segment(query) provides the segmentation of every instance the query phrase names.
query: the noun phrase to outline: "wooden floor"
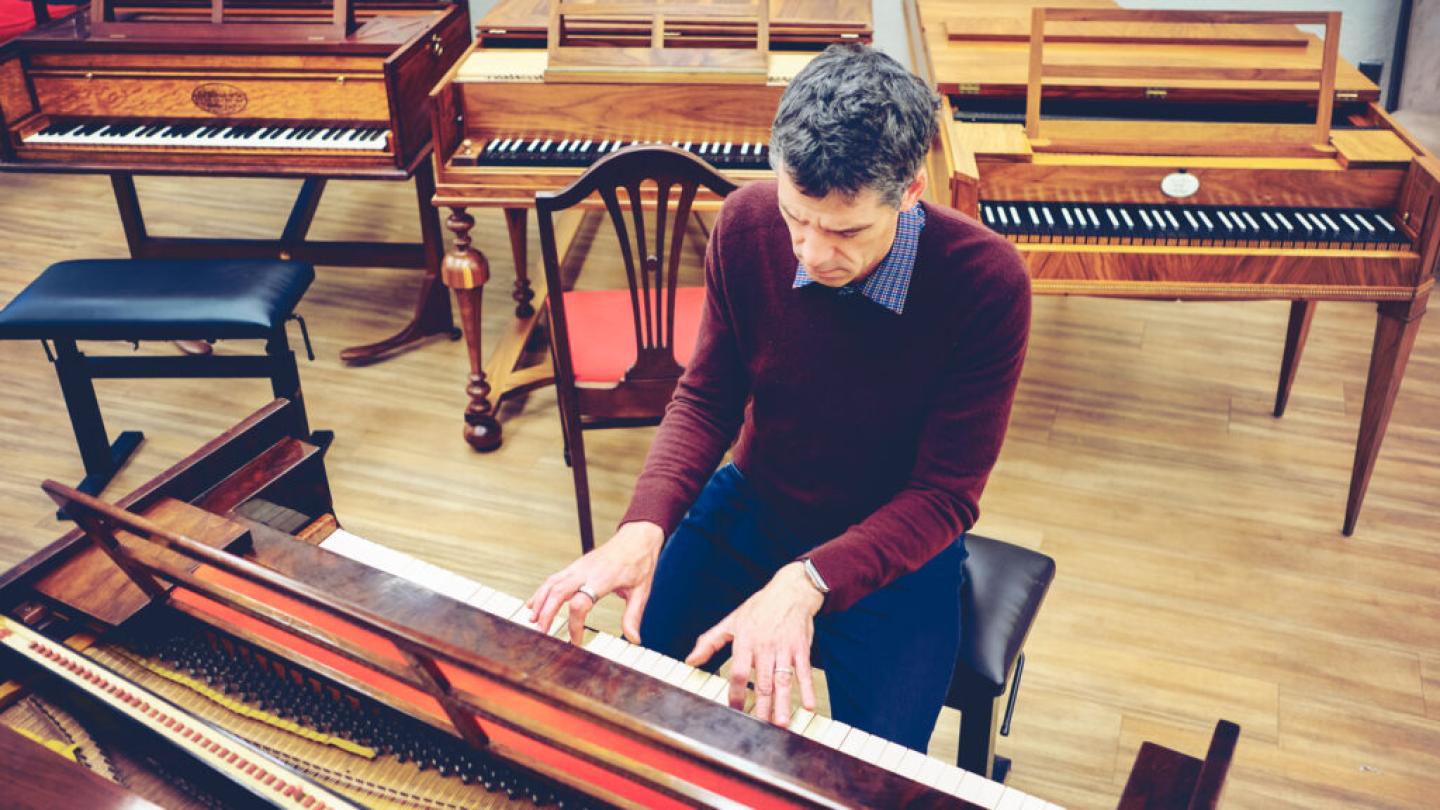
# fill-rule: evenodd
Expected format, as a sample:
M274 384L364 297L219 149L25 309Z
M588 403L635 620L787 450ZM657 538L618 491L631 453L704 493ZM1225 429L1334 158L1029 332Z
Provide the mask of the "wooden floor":
M1349 540L1339 532L1374 317L1371 306L1322 305L1287 417L1269 415L1287 310L1284 303L1191 304L1043 298L1037 303L1031 352L1005 450L984 499L979 531L1046 551L1058 560L1059 575L1028 644L1028 665L1011 735L1000 747L1015 760L1014 785L1073 807L1113 807L1140 742L1148 739L1199 754L1217 717L1244 727L1226 798L1229 807L1433 807L1440 792L1440 521L1440 323L1423 328L1358 529ZM498 453L479 457L460 441L464 347L443 340L374 367L345 369L336 358L341 347L380 337L404 323L416 275L400 271L324 269L302 305L320 358L301 368L312 424L338 432L328 464L340 519L350 529L522 596L579 550L569 472L563 463L553 391L543 390L505 412L506 443ZM81 470L54 377L38 345L0 344L0 565L10 566L62 532L38 486L42 479L78 480ZM107 181L101 178L0 175L0 301L7 300L49 262L76 257L123 256L124 244ZM148 441L108 494L127 491L269 399L266 383L251 381L107 381L99 389L110 428L145 430ZM278 234L294 182L140 180L155 233ZM413 195L400 184L339 183L322 206L315 233L320 238L414 238ZM636 430L589 435L593 490L602 534L619 518L652 433ZM504 316L511 277L500 214L482 212L475 242L497 265L487 312ZM930 751L953 757L956 719L947 709ZM599 614L601 629L614 630L619 615L612 604Z

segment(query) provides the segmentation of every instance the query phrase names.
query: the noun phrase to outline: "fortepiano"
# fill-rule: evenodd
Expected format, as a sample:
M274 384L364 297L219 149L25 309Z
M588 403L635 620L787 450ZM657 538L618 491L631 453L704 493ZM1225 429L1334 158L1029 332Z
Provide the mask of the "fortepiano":
M369 360L428 334L453 334L448 296L437 278L443 239L431 208L430 125L424 95L469 44L468 8L439 0L382 4L337 0L334 9L304 2L233 7L185 2L116 6L113 0L95 0L89 13L73 14L15 38L0 55L0 170L110 174L132 256L157 258L213 255L297 258L324 264L411 267L427 271L411 325L392 339L343 353L345 360ZM274 240L160 238L148 235L133 179L136 174L289 177L305 179L282 237ZM406 181L414 175L421 205L421 243L315 242L305 238L328 177Z
M1434 280L1440 248L1440 163L1377 105L1379 89L1338 55L1339 13L1124 11L1103 0L1048 4L921 0L907 5L913 60L945 97L943 144L931 163L932 186L944 200L1011 239L1029 265L1036 294L1191 300L1281 299L1292 302L1274 414L1283 415L1317 301L1375 301L1380 312L1342 532L1352 534L1391 410ZM1324 38L1299 30L1299 25L1318 26Z
M764 81L747 81L717 73L657 78L640 70L615 72L609 80L550 78L543 3L528 0L502 2L478 23L479 39L432 92L437 188L434 204L451 209L446 225L456 236L455 249L446 257L443 278L456 295L471 362L463 436L476 450L493 450L501 443L501 427L494 414L503 399L551 382L553 375L548 358L536 365L516 369L545 295L543 273L530 278L526 246L526 213L537 192L564 188L605 151L634 142L664 142L695 152L740 183L768 176L769 127L785 85L816 52L832 42L869 39L870 3L857 0L772 0L770 7L770 41L786 44L770 48ZM471 245L472 207L504 209L515 268L515 316L487 362L480 346L480 295L489 276L489 264ZM661 39L699 38L696 47L717 45L704 30L704 18L668 19ZM618 47L634 45L629 37L614 35L614 19L606 19L594 38L581 25L578 40ZM557 226L558 250L563 257L579 225L579 218L565 218ZM702 196L696 203L700 210L716 210L720 201ZM728 33L719 46L737 46ZM621 29L635 24L621 18Z
M575 646L529 625L519 599L341 529L332 510L321 450L306 440L296 408L279 399L112 506L51 482L44 485L81 526L0 577L0 723L159 804L180 807L270 803L296 808L533 806L996 807L1045 810L1053 804L802 710L788 729L774 727L725 706L726 680L592 630L583 648Z

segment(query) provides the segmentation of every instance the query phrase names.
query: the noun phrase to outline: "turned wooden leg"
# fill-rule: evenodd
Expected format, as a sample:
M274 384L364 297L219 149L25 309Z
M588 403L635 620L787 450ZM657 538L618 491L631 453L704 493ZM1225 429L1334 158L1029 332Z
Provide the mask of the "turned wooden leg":
M471 370L465 390L470 400L465 411L464 439L477 451L495 450L501 444L501 428L494 415L494 408L489 398L491 388L486 379L481 343L481 304L484 284L489 280L488 263L483 255L472 247L470 235L475 219L462 207L453 207L445 225L454 235L454 249L445 256L442 265L442 278L445 284L455 292Z
M528 318L536 314L532 302L535 296L528 275L527 244L527 208L505 208L504 212L515 266L515 279L512 297L516 303L515 315L519 318Z
M1283 416L1303 351L1317 302L1305 300L1298 300L1292 302L1274 409L1274 417Z
M1422 296L1412 301L1379 303L1376 328L1343 530L1344 535L1350 536L1353 532L1404 373L1427 303L1427 298Z

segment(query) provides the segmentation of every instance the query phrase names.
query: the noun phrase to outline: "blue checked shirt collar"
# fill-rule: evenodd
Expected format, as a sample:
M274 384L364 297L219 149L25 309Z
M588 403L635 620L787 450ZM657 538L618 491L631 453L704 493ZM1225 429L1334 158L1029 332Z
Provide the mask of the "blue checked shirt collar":
M918 203L909 209L899 213L896 234L890 251L878 266L863 281L850 283L836 291L842 295L849 295L857 292L897 314L902 314L917 254L919 235L925 223L925 215L922 206ZM817 282L809 276L802 262L798 263L793 288L800 288Z

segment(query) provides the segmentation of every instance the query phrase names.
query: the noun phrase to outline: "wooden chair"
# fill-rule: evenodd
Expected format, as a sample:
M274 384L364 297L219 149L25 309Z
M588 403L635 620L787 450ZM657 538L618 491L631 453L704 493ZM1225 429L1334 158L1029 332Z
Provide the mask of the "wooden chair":
M704 300L704 288L676 286L685 230L699 187L723 198L737 187L702 160L676 148L649 145L626 148L597 162L568 187L558 192L536 194L536 208L548 289L554 367L567 459L573 471L583 552L594 546L583 433L584 429L657 425L693 348ZM598 193L617 235L629 289L564 292L553 221L556 213L580 204Z
M996 734L1007 735L1024 667L1023 645L1056 572L1055 560L1042 553L971 533L966 539L965 579L961 594L962 644L945 704L961 711L957 766L1003 783L1011 762L995 753Z
M1118 805L1119 810L1147 810L1173 807L1179 810L1214 810L1218 805L1240 732L1239 725L1221 719L1217 724L1204 761L1148 741L1142 744Z

